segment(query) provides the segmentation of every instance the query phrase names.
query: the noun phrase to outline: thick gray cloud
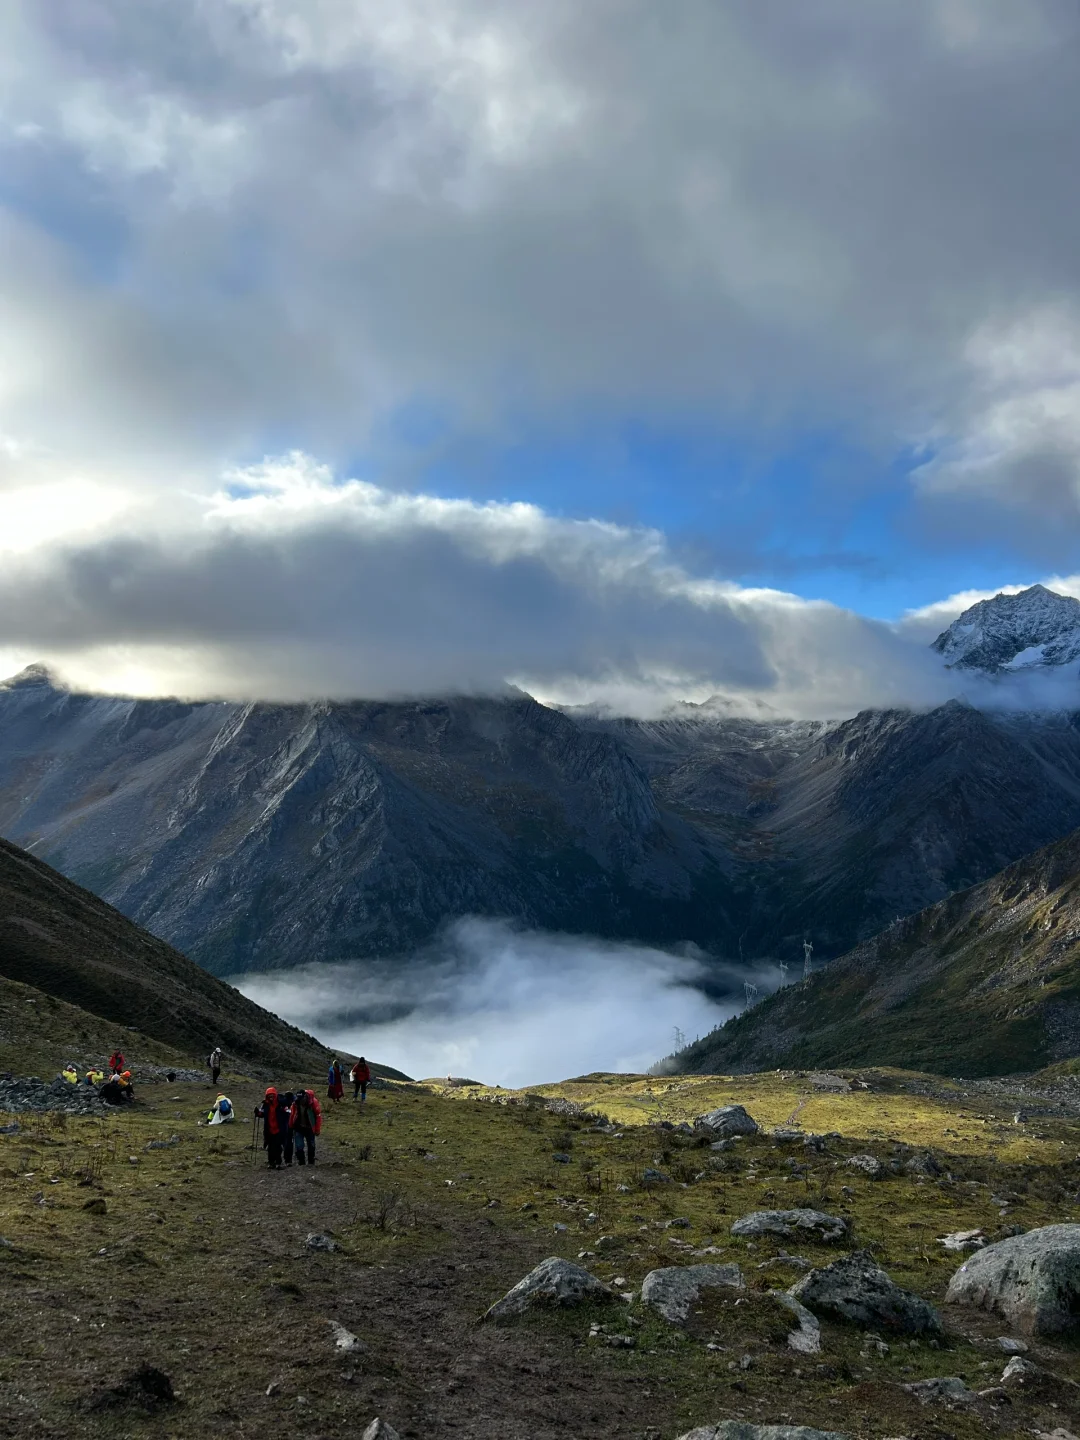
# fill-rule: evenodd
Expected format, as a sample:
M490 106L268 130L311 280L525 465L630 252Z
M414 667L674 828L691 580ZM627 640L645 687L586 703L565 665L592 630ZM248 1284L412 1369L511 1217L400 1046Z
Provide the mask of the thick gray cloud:
M868 705L936 702L956 689L923 643L844 610L773 591L750 591L688 573L655 531L553 518L534 506L477 503L395 494L365 482L334 483L328 472L298 456L234 476L229 491L171 514L157 530L146 513L121 518L123 533L11 555L0 573L0 646L29 658L50 660L77 683L140 691L275 698L415 695L460 690L495 691L512 682L551 698L606 701L623 709L655 710L680 697L724 696L739 710L834 716Z
M232 454L288 424L286 437L333 459L364 438L372 417L417 396L451 408L467 423L497 426L538 407L563 416L584 404L664 414L708 410L716 420L857 428L884 447L922 436L950 452L926 493L969 487L1015 502L1048 470L1047 445L1000 444L984 394L984 353L1050 318L1067 329L1080 266L1080 199L1073 178L1080 127L1076 9L1066 0L883 0L871 7L833 0L799 8L684 0L675 11L639 0L509 6L483 0L82 0L77 4L11 0L0 20L0 155L19 220L1 228L7 311L36 374L0 383L0 426L16 433L51 426L52 444L87 433L146 455ZM1029 363L1021 353L1012 389L1030 394ZM1061 488L1055 443L1045 486Z

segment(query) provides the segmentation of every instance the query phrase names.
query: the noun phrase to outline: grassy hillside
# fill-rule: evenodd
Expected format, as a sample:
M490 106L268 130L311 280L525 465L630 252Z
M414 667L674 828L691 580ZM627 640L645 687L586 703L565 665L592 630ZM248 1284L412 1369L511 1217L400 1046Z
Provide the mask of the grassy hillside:
M838 1065L893 1065L955 1075L979 1076L1031 1071L1080 1055L1080 831L1009 867L995 878L899 922L816 973L807 984L789 985L678 1055L679 1069L701 1073Z
M523 1094L399 1085L373 1094L364 1110L347 1102L327 1115L317 1170L267 1173L244 1125L214 1133L197 1127L206 1087L146 1085L136 1109L105 1121L19 1115L20 1133L0 1137L0 1251L0 1436L104 1437L289 1435L301 1440L352 1440L379 1413L405 1437L668 1439L724 1418L814 1425L869 1440L902 1435L972 1440L1075 1429L1077 1409L1066 1383L1013 1394L1003 1413L989 1399L955 1410L922 1407L901 1385L930 1375L960 1375L974 1391L993 1384L1002 1370L1001 1322L949 1313L947 1341L867 1348L860 1330L824 1323L821 1356L795 1355L768 1291L798 1278L781 1241L733 1239L731 1221L753 1208L813 1203L848 1217L856 1236L899 1281L938 1303L957 1262L936 1241L953 1230L1076 1219L1079 1172L1069 1123L1048 1119L1024 1130L1012 1126L1007 1103L914 1094L916 1078L867 1074L871 1089L822 1098L798 1075L670 1080L600 1075ZM745 1298L705 1301L685 1332L663 1324L638 1305L533 1315L499 1329L476 1322L487 1306L547 1254L577 1259L628 1294L658 1265L737 1260L747 1279ZM820 1155L761 1136L718 1156L697 1139L644 1124L659 1114L676 1121L726 1097L741 1100L762 1120L800 1119L842 1131ZM903 1141L934 1147L944 1173L937 1181L902 1172L875 1183L845 1168L846 1157L870 1149L888 1160ZM147 1410L122 1382L142 1363L162 1368L178 1398ZM621 1131L600 1134L585 1115L551 1113L544 1098L583 1100L620 1117ZM1080 1379L1077 1347L1034 1344L1029 1356L1064 1379ZM630 1348L609 1348L588 1337L593 1320L633 1337ZM799 1242L794 1252L815 1264L835 1258L835 1252ZM334 1321L359 1338L362 1350L336 1350ZM243 1115L261 1088L241 1083L230 1091ZM328 1232L337 1249L314 1252L305 1238ZM650 1182L644 1169L657 1166L669 1180Z
M267 1012L110 907L18 847L0 839L0 979L31 986L42 997L38 1014L54 1013L50 1029L58 1046L85 1041L84 1048L108 1053L116 1043L131 1051L128 1030L139 1032L152 1047L165 1047L170 1057L197 1063L218 1043L231 1059L262 1067L297 1069L321 1064L327 1052L315 1039ZM41 1036L10 1025L4 1027L5 1047L23 1047ZM12 996L0 990L0 1003L34 1009L34 995ZM56 1011L55 1006L73 1007L84 1015ZM13 1051L4 1068L18 1068Z

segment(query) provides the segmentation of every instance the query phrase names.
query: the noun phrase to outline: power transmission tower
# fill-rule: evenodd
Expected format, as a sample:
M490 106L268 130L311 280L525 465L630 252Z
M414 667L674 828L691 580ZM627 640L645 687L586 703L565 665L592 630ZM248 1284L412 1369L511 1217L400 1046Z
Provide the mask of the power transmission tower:
M749 1008L757 998L759 993L758 987L751 982L745 981L744 986L746 1008Z
M789 967L787 963L781 960L779 963L780 977L780 985L784 986L786 983Z
M673 1031L674 1041L674 1053L680 1052L685 1046L685 1036L679 1027L675 1026Z
M804 940L803 944L804 954L803 983L807 983L811 975L813 946L809 940Z

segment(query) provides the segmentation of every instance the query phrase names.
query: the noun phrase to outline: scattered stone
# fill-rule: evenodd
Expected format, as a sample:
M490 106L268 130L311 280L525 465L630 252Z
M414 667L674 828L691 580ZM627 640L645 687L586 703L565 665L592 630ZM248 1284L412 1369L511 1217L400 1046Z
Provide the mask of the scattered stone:
M942 1401L953 1403L968 1403L974 1401L975 1395L959 1377L933 1377L921 1381L904 1384L901 1388L914 1396L923 1404Z
M17 1121L0 1127L0 1135L14 1135L19 1133L20 1127Z
M1026 1353L1030 1347L1024 1341L1011 1337L998 1337L997 1342L999 1346L1006 1354L1013 1355L1018 1355Z
M839 1093L849 1093L851 1089L850 1083L842 1077L831 1073L818 1073L808 1076L810 1085L817 1089Z
M643 1172L643 1181L647 1183L671 1183L670 1177L658 1169L651 1167L647 1167Z
M691 1223L689 1219L684 1217L679 1217L668 1220L664 1224L664 1229L681 1228L691 1228Z
M878 1327L909 1335L939 1335L942 1329L940 1317L931 1305L920 1297L897 1286L866 1252L860 1251L844 1257L823 1268L813 1270L791 1288L790 1293L817 1314L858 1324L865 1328Z
M1009 1360L1002 1374L1001 1379L1002 1384L1022 1385L1038 1379L1040 1375L1040 1370L1038 1366L1016 1354Z
M694 1122L695 1130L708 1134L717 1139L724 1139L739 1135L755 1135L759 1133L759 1127L743 1106L737 1104L722 1107L698 1116Z
M557 1257L548 1257L537 1266L487 1311L484 1318L499 1321L522 1314L528 1309L539 1306L568 1306L577 1304L585 1300L598 1301L615 1300L615 1295L609 1288L579 1265Z
M618 1248L620 1243L617 1236L611 1235L601 1235L594 1241L597 1251L605 1251Z
M563 1222L555 1222L553 1226L554 1233L564 1233L568 1231L568 1225Z
M563 1152L557 1152L553 1154L552 1158L555 1163L563 1164L567 1164L571 1163L571 1156Z
M637 1340L633 1336L612 1331L594 1321L590 1328L588 1340L614 1348L634 1348Z
M344 1353L351 1353L361 1351L366 1348L359 1338L338 1322L330 1319L328 1323L334 1335L335 1348Z
M181 1143L181 1137L175 1134L166 1139L156 1139L148 1141L144 1147L145 1150L155 1150L175 1147Z
M787 1344L792 1350L802 1354L815 1354L821 1352L821 1333L820 1324L816 1316L791 1295L780 1291L771 1291L770 1294L782 1305L794 1314L798 1322L798 1327L787 1335Z
M337 1244L329 1235L318 1233L309 1233L306 1238L306 1244L307 1248L315 1251L332 1252L337 1250Z
M779 1144L800 1143L805 1139L804 1132L796 1128L780 1127L772 1130L772 1139Z
M948 1287L946 1301L1000 1314L1024 1334L1052 1336L1074 1329L1080 1319L1080 1224L1060 1224L1043 1227L997 1242L977 1251L958 1268Z
M685 1324L692 1308L703 1289L718 1288L745 1289L745 1283L738 1265L699 1264L686 1266L663 1267L649 1272L644 1279L641 1289L641 1302L654 1310L671 1324Z
M826 1432L803 1426L775 1425L762 1425L741 1421L725 1421L715 1426L700 1427L681 1436L678 1440L851 1440L850 1435L840 1432Z
M70 1115L101 1115L106 1108L94 1088L83 1084L74 1085L59 1077L47 1083L37 1077L0 1079L0 1112L16 1113L39 1111L54 1111ZM18 1133L9 1129L7 1133Z
M937 1243L943 1245L946 1250L957 1252L982 1248L986 1243L986 1237L984 1232L980 1229L965 1231L958 1231L939 1238Z
M879 1180L884 1178L887 1172L887 1166L878 1158L870 1154L861 1154L850 1157L846 1163L848 1168L864 1174L872 1180Z
M107 1213L107 1204L105 1199L101 1197L93 1197L85 1202L82 1207L85 1212L96 1215L103 1215Z
M831 1243L844 1239L848 1233L847 1221L812 1209L796 1209L781 1211L759 1211L750 1213L737 1219L731 1226L731 1235L741 1237L758 1237L769 1234L775 1234L785 1239L802 1238L816 1240L822 1243Z
M933 1154L927 1150L913 1155L904 1163L904 1169L908 1174L928 1178L936 1178L942 1175L942 1167Z
M364 1431L362 1440L401 1440L399 1433L391 1426L377 1416Z

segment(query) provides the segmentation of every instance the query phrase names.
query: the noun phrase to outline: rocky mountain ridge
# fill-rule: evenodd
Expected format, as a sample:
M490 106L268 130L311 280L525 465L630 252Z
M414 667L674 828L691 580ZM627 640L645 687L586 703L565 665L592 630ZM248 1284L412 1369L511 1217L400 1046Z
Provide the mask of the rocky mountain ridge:
M671 945L688 940L725 961L801 958L801 939L810 934L822 959L843 952L893 920L978 881L1080 825L1080 729L1072 715L1010 716L952 703L928 712L866 712L843 722L740 720L690 712L651 722L567 714L518 694L510 697L285 705L138 700L70 693L37 669L0 686L0 830L220 975L375 955L406 955L448 920L469 914L509 917L525 926Z
M1080 600L1056 593L1039 584L1015 594L999 594L971 606L934 641L932 647L950 668L981 671L990 675L1034 669L1075 666L1080 659Z

